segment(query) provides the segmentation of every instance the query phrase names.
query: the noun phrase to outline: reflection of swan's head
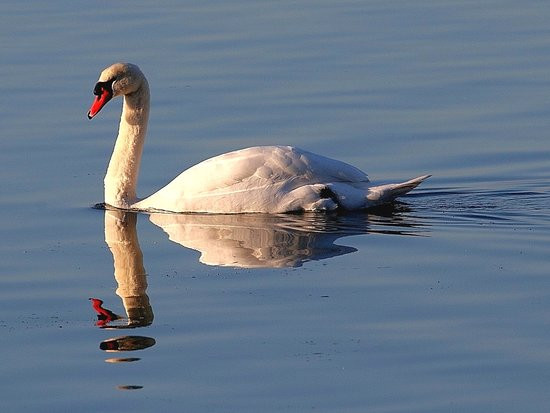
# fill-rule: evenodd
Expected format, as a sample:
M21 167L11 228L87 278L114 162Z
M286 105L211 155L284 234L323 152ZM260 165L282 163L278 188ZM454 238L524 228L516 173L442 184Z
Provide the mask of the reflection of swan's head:
M114 97L124 95L129 95L141 89L147 82L145 77L137 65L127 63L115 63L102 71L98 80L94 88L95 99L87 115L91 119L101 110L104 105Z

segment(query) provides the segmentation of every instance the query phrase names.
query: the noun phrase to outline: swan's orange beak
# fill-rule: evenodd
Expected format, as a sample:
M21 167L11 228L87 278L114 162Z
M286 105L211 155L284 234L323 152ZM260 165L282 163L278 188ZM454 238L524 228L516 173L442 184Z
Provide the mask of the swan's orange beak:
M91 119L97 114L108 101L112 98L113 94L111 88L105 85L98 83L94 90L95 98L88 112L88 118Z

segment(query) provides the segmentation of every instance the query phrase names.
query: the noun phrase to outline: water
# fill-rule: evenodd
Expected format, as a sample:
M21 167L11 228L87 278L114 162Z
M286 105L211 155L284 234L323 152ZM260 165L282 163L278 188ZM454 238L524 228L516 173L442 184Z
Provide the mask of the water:
M2 2L1 11L1 193L0 301L1 401L2 411L175 411L478 412L548 412L550 375L549 331L550 159L548 95L550 60L550 5L538 1L426 2L168 2L153 6L145 2ZM258 144L291 144L354 164L382 182L431 173L434 177L392 208L366 213L323 216L316 215L217 217L119 214L90 207L102 200L102 180L118 122L120 101L111 102L93 122L85 119L99 70L118 60L137 62L148 77L152 92L152 114L140 180L140 194L149 194L183 169L213 154ZM89 299L98 298L122 319L98 320Z

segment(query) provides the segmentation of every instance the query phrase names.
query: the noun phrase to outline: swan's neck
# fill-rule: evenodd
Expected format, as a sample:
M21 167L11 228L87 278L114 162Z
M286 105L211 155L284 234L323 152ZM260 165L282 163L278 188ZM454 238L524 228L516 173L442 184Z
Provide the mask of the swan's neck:
M149 88L145 78L140 88L134 92L124 96L123 106L118 135L104 181L106 204L119 208L128 209L137 201L136 190L143 147L146 135L149 111Z

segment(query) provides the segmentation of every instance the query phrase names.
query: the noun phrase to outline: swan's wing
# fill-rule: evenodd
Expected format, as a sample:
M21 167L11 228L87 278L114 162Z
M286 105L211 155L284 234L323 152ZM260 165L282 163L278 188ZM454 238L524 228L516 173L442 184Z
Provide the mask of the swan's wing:
M199 207L198 202L209 202L208 209L215 210L214 202L226 202L249 204L256 203L256 207L263 211L269 205L269 209L278 210L275 200L302 186L337 182L364 185L369 181L367 175L358 169L345 163L318 155L296 148L285 146L266 146L249 148L228 153L208 159L188 169L159 191L134 205L137 209L154 209L157 204L173 211L196 210L205 210L203 206ZM232 206L239 211L244 207Z
M368 181L367 175L358 169L345 163L318 155L296 148L284 146L266 146L264 147L254 147L231 152L208 159L186 170L174 180L174 184L184 186L188 195L213 191L245 183L248 188L258 187L291 181L301 184L303 180L307 183L336 182L363 182Z

